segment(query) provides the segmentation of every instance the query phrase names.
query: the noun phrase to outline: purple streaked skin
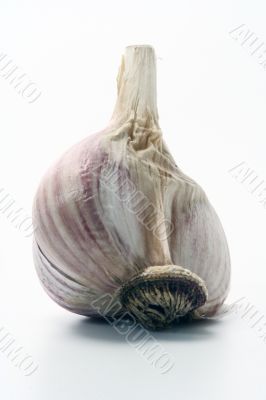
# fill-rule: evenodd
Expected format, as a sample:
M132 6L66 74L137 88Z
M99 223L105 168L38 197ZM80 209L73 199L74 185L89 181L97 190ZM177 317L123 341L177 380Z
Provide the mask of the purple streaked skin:
M40 281L51 298L64 308L81 315L96 315L105 311L100 309L96 312L92 303L104 294L110 294L115 302L118 298L119 289L132 278L139 275L149 267L175 265L188 269L203 280L208 290L208 300L197 311L199 315L213 316L223 303L228 293L230 280L230 257L224 232L219 219L202 188L179 169L164 142L158 120L156 101L156 73L154 52L150 46L131 46L127 51L119 72L118 87L118 99L110 125L104 130L88 137L68 150L47 172L38 188L33 207L33 222L36 227L34 242L34 261ZM155 210L150 227L139 216L140 202L150 204L149 210ZM164 222L157 233L151 228L159 224L163 217ZM166 235L166 220L171 222L170 234ZM147 206L146 217L150 216Z
M107 131L103 131L84 140L66 153L48 173L44 178L36 196L34 208L34 223L38 228L35 237L37 243L35 261L37 270L43 285L50 296L62 306L76 313L87 315L94 315L94 310L90 305L92 300L106 293L114 295L124 282L151 265L163 265L169 262L163 252L163 246L152 253L152 249L158 247L158 240L130 213L126 209L122 210L134 224L146 249L150 249L150 253L141 254L141 250L131 238L133 231L126 237L114 217L110 216L111 209L121 210L124 205L117 197L113 196L100 184L102 168L106 162L116 164L106 152L102 143ZM171 210L170 218L174 223L174 230L168 239L171 257L170 262L175 265L184 265L200 276L207 284L209 295L208 301L202 309L203 314L212 315L226 297L231 270L225 268L229 255L225 252L224 260L219 260L220 255L212 252L213 241L221 241L221 245L225 245L221 226L216 224L212 230L206 222L211 216L217 218L215 213L207 201L204 192L197 187L197 195L192 181L181 180L182 176L176 166L175 173L179 176L177 181L171 170L171 178L162 176L168 184L168 190L173 192L172 197L168 197L167 211ZM139 187L134 175L129 173L130 169L125 160L121 160L117 169L118 179L118 190L123 193L120 176L129 174L135 185ZM158 168L151 166L147 171L153 181L158 179ZM203 197L199 206L194 200L192 207L188 200L196 195ZM184 205L180 201L182 192L186 193ZM108 204L108 195L112 201L111 208ZM52 264L57 266L56 274ZM140 189L145 192L145 186ZM172 185L176 185L174 192ZM212 274L216 274L215 281ZM40 253L40 248L45 258ZM132 163L137 161L132 159Z

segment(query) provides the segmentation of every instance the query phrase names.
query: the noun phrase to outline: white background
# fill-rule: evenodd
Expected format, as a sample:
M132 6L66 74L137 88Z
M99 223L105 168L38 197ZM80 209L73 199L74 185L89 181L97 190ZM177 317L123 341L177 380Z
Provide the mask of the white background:
M30 1L0 0L0 49L35 82L43 95L31 105L0 75L0 163L0 186L29 214L38 182L49 165L67 148L87 135L106 127L112 112L116 95L116 75L124 47L131 44L152 44L158 55L158 105L164 137L178 165L204 188L220 217L228 239L232 261L232 282L228 304L244 296L262 318L259 333L266 332L265 255L266 209L256 196L251 194L248 185L242 184L227 171L243 161L258 174L260 180L266 179L265 147L266 143L266 71L259 63L260 59L228 33L244 23L262 43L266 38L266 7L264 1L138 1L78 1L62 0ZM40 368L31 376L26 376L0 351L0 397L5 400L66 399L153 399L180 398L204 400L247 399L266 400L266 344L249 321L251 314L233 313L220 320L188 325L153 335L176 362L170 373L163 375L144 359L109 325L89 322L62 309L51 301L40 286L32 262L31 241L0 212L0 272L0 323L33 358Z

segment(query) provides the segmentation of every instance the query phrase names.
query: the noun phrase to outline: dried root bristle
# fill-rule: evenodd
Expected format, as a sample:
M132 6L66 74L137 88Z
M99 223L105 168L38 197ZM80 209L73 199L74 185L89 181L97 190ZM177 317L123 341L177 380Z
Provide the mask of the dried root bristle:
M207 301L207 289L201 278L187 269L177 266L150 267L138 276L133 278L122 287L120 293L120 299L121 303L129 313L133 315L143 326L149 329L157 329L164 328L168 326L180 317L187 315L201 306Z

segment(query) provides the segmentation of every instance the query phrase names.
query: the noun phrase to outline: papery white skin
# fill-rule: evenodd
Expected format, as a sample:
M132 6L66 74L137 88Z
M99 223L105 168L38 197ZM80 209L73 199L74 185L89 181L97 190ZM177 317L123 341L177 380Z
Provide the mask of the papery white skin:
M89 315L105 313L105 309L95 310L92 302L105 293L112 294L115 302L117 290L132 277L151 266L179 265L190 270L203 279L208 290L208 300L198 311L199 315L213 316L223 303L228 293L230 277L230 259L227 243L221 223L201 187L178 168L163 141L158 119L156 100L156 72L154 50L148 46L130 46L126 51L118 78L118 99L110 125L103 131L90 136L67 151L55 165L50 168L42 180L35 198L33 212L34 225L38 227L35 233L34 250L35 265L42 284L52 299L62 306L78 314ZM153 222L149 226L145 223L151 214ZM150 204L141 212L141 202Z

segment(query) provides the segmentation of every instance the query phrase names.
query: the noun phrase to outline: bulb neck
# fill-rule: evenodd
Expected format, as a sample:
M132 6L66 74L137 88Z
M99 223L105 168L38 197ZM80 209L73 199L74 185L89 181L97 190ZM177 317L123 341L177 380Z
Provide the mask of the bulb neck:
M154 266L147 268L144 272L128 281L120 290L120 301L123 307L141 323L145 327L149 329L159 329L164 328L172 324L177 319L186 315L190 315L207 301L207 289L202 279L194 273L182 267L173 265L165 266Z
M140 120L145 123L152 122L153 125L158 125L157 95L156 86L156 59L154 50L151 46L145 45L126 46L125 54L123 56L117 79L118 96L112 118L112 122L117 122L122 123L128 121L129 119Z

